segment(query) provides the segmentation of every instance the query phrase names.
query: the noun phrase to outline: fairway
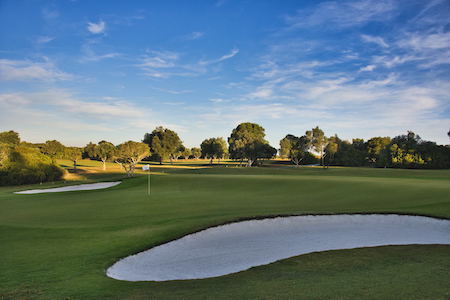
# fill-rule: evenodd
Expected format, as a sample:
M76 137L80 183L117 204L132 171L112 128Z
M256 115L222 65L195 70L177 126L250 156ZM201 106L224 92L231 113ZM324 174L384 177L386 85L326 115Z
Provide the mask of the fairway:
M316 298L446 298L450 296L450 246L426 245L392 246L320 252L295 257L234 274L210 279L161 282L126 282L107 278L104 271L118 259L211 226L239 220L279 215L327 214L348 213L395 213L450 218L450 170L411 170L352 168L248 168L226 167L204 168L159 168L155 166L151 181L151 196L147 197L147 176L141 176L123 180L121 184L104 190L28 195L16 195L12 192L25 187L0 187L0 298L45 299L171 299L175 298L214 299L263 299L307 297ZM100 175L93 173L87 176L90 181L118 179L118 174ZM36 184L29 188L42 188Z

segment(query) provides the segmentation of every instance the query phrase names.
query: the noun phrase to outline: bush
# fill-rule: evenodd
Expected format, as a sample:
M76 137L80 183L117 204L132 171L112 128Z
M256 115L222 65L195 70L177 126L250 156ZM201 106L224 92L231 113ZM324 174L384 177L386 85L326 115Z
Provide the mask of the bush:
M0 170L0 185L15 185L37 183L60 180L65 172L53 163L51 158L41 153L38 149L23 145L11 146L3 148L4 158Z

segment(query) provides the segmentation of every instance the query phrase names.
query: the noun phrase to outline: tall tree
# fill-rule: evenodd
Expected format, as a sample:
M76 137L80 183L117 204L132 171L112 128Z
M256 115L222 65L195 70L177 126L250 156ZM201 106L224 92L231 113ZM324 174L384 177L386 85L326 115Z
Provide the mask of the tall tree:
M368 158L369 162L375 165L378 165L382 153L390 143L392 138L388 137L373 137L367 141L367 146Z
M329 138L329 140L327 145L325 148L325 155L328 159L328 163L327 166L329 166L333 161L336 153L337 153L339 146L340 139L339 139L336 134L335 136Z
M226 153L227 151L227 145L224 139L220 137L216 138L211 138L204 140L201 144L201 152L203 157L211 159L210 160L210 164L212 164L214 158L218 159L220 164L220 159L222 159Z
M288 158L294 163L297 168L303 160L308 156L309 141L306 136L297 137L293 135L288 134L287 136L280 141L280 153L283 157Z
M98 142L100 143L95 147L94 152L95 156L102 161L103 165L103 170L106 170L106 161L109 160L113 159L116 150L115 146L111 143L103 140L103 141Z
M134 176L136 164L146 157L150 154L150 150L148 144L131 141L128 141L117 146L115 154L116 162L120 164L124 169L127 173L127 176L130 177Z
M10 130L11 131L0 132L0 143L8 144L13 145L18 145L20 142L20 138L18 133L14 131Z
M91 142L90 142L83 148L83 152L82 154L83 158L95 159L96 157L96 147L97 145Z
M201 149L196 147L192 147L194 148L191 148L191 154L195 159L199 159L201 157L202 153L201 154Z
M189 159L189 158L192 154L191 149L187 148L185 148L184 151L181 152L181 156L185 157L183 158L185 159Z
M188 149L183 145L181 145L177 150L174 155L173 157L175 160L179 159L179 158L184 156L184 154Z
M306 137L308 138L310 145L311 149L318 153L319 154L322 166L325 167L324 162L324 160L325 148L328 142L328 140L323 131L317 126L311 130L306 132Z
M251 166L260 158L268 153L268 148L263 145L268 145L268 142L264 139L265 135L265 131L264 128L257 124L253 123L241 123L234 129L228 139L230 158L235 159L240 159L241 163L245 158L247 161L247 166ZM276 154L276 148L275 151Z
M182 146L182 142L177 133L169 129L161 127L157 127L152 133L146 133L144 136L143 142L149 146L151 151L156 159L162 164L163 160L170 159L171 163L179 151L180 147Z
M64 153L65 146L58 141L56 140L52 140L50 141L46 141L42 146L41 151L45 154L52 158L53 161L58 158L60 158L64 157L65 151Z
M66 147L64 150L64 158L71 160L73 162L74 170L76 170L77 162L79 160L82 158L82 149L77 147Z

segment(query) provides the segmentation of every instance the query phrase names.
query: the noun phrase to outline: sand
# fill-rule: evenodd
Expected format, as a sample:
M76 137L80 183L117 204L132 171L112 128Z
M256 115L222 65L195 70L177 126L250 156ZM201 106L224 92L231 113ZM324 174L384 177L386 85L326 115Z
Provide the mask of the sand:
M17 194L28 194L47 193L60 192L75 191L92 190L109 188L110 187L115 186L121 183L120 181L115 181L117 182L104 182L89 184L85 184L69 186L55 188L43 189L26 190L24 191L14 192Z
M120 280L133 281L159 281L206 278L226 275L294 256L319 251L388 245L423 244L450 244L450 221L418 216L373 214L369 215L348 215L299 216L246 221L210 228L125 258L117 262L107 270L107 276Z

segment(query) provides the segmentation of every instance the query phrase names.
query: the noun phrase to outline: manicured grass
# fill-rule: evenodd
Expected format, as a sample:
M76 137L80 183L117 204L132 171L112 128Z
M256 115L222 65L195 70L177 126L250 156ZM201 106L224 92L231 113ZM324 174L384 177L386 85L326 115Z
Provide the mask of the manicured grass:
M161 282L125 282L105 277L105 269L119 258L212 225L248 217L285 214L380 212L410 213L450 218L450 170L401 170L358 168L332 168L325 170L318 168L238 168L234 167L206 168L169 168L154 165L152 169L152 194L150 198L146 195L147 176L125 179L121 185L105 190L29 195L15 195L11 193L16 187L0 188L0 298L39 299L235 299L318 298L365 298L444 299L450 297L450 246L396 246L322 252L297 257L223 277L200 280ZM88 181L117 179L121 171L111 163L110 174L99 171L99 162L82 161L79 167L86 171L83 175Z

